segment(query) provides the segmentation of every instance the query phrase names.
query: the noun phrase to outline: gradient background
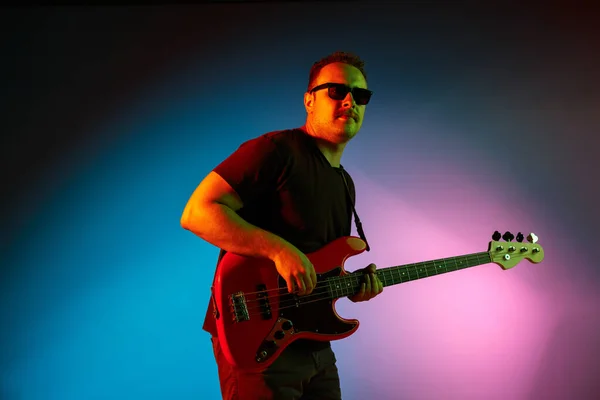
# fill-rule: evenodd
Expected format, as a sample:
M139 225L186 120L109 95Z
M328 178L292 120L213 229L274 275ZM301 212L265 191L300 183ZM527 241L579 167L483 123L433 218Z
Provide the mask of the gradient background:
M181 228L178 221L187 199L201 179L243 141L268 131L301 126L306 115L301 101L312 62L335 50L354 51L366 60L370 88L375 91L362 130L348 148L342 163L354 176L358 191L358 210L373 250L348 262L349 271L373 261L382 267L486 250L493 230L537 233L547 257L540 265L523 262L507 272L492 264L385 289L381 297L366 303L337 302L340 315L361 319L359 332L335 344L345 399L588 399L600 397L600 274L595 256L599 211L600 68L596 24L598 15L588 10L546 10L536 13L521 8L476 8L453 2L449 5L335 3L323 4L294 2L160 7L2 9L0 16L2 31L1 91L3 188L0 294L0 396L1 400L219 399L218 379L208 336L201 328L218 250Z

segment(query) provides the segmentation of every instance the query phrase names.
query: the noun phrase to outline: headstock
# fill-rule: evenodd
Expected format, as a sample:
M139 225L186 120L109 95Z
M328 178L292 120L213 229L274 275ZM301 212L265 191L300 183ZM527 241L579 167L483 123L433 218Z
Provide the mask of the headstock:
M492 236L493 241L491 241L488 250L490 255L491 261L499 265L504 269L508 269L513 267L523 259L527 259L534 263L538 263L542 261L544 257L544 249L537 243L538 237L533 233L527 236L528 243L523 243L524 236L519 232L516 236L517 242L512 242L512 239L516 237L509 232L507 232L502 236L497 230ZM500 241L501 238L505 240L504 242Z

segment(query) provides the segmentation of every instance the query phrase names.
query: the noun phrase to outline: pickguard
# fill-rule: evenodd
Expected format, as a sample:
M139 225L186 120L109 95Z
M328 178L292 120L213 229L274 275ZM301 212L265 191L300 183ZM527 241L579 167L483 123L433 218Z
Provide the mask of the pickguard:
M333 308L333 299L328 298L317 300L320 297L318 293L324 293L325 288L316 288L311 294L304 296L299 296L293 295L283 296L280 302L279 312L279 316L285 319L290 320L293 324L295 333L304 332L308 332L327 335L337 335L345 333L354 328L355 324L340 320ZM324 274L317 274L317 281L319 282L329 277L339 276L342 268L338 267L331 270ZM286 288L286 283L284 279L279 277L279 287ZM325 295L322 297L331 297Z

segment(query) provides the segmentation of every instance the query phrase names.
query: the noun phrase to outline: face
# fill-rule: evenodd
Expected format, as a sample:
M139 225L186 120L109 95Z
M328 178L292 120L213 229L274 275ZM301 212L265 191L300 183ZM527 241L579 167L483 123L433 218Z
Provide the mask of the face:
M304 102L307 113L306 125L315 135L327 141L337 144L346 143L356 135L361 127L365 111L366 105L357 105L351 93L348 93L344 99L340 100L330 99L327 88L311 93L305 93ZM342 63L332 63L323 67L318 76L313 87L326 83L340 83L345 84L352 88L367 88L367 84L360 70L350 65Z

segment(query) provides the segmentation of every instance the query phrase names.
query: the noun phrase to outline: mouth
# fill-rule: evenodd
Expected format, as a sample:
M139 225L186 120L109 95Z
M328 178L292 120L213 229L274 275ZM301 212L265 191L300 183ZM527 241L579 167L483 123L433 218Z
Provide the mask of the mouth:
M336 117L339 119L347 120L352 119L356 121L357 120L357 116L353 114L340 114Z

